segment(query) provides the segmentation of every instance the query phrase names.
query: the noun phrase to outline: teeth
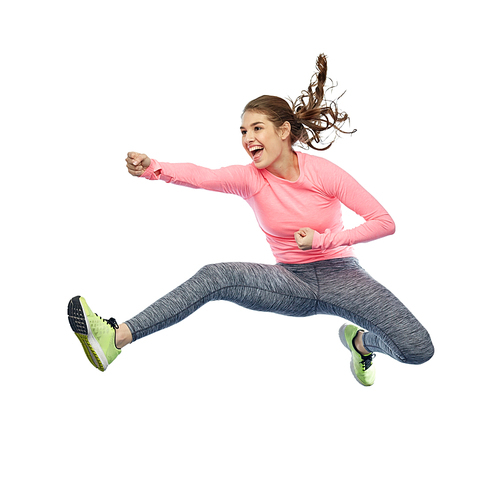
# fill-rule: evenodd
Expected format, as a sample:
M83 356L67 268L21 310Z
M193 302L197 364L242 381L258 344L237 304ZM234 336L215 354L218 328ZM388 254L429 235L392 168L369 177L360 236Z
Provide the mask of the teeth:
M252 152L259 149L263 149L263 147L261 146L253 146L249 148L249 151Z

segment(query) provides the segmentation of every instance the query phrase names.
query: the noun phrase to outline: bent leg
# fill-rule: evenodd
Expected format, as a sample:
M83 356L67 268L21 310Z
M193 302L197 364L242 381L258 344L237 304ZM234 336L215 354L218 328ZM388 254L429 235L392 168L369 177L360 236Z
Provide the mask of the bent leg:
M366 331L363 336L363 343L368 351L385 353L399 361L410 364L422 364L431 358L434 352L434 348L429 335L426 330L406 307L387 289L371 277L359 264L355 258L336 269L317 269L320 280L320 300L318 304L318 313L338 315L358 325Z
M315 314L317 297L315 291L296 276L280 266L249 263L221 263L206 265L187 281L157 301L126 323L132 333L133 341L157 331L174 325L187 317L209 301L218 300L227 300L252 310L273 312L291 316L307 316Z

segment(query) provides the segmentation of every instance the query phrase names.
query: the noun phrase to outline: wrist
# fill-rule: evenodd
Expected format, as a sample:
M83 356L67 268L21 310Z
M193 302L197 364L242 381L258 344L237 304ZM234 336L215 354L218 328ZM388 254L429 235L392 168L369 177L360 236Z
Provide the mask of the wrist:
M321 249L322 243L322 235L316 231L314 231L314 234L312 244L312 248L313 250L317 249Z

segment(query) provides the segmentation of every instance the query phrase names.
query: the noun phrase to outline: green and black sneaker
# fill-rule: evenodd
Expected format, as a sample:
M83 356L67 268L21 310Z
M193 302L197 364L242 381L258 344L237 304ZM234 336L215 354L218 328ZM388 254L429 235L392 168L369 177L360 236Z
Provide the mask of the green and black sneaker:
M109 365L122 351L115 346L115 334L119 325L113 317L106 321L92 312L83 297L76 296L68 303L68 316L69 322L74 332L81 343L89 361L97 368L101 371L105 371Z
M351 362L351 371L358 382L365 386L370 386L374 384L376 371L372 361L375 356L375 352L365 356L358 352L353 343L353 341L360 329L356 326L351 324L346 323L340 327L339 333L340 339L343 345L350 350L352 355Z

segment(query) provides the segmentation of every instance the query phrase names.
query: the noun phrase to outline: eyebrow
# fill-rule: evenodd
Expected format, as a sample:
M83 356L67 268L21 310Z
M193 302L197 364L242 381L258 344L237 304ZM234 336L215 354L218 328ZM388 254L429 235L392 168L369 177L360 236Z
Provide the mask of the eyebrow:
M264 123L262 122L255 122L251 124L250 127L252 127L258 124L263 124L264 126ZM241 125L240 130L246 128L242 126Z

